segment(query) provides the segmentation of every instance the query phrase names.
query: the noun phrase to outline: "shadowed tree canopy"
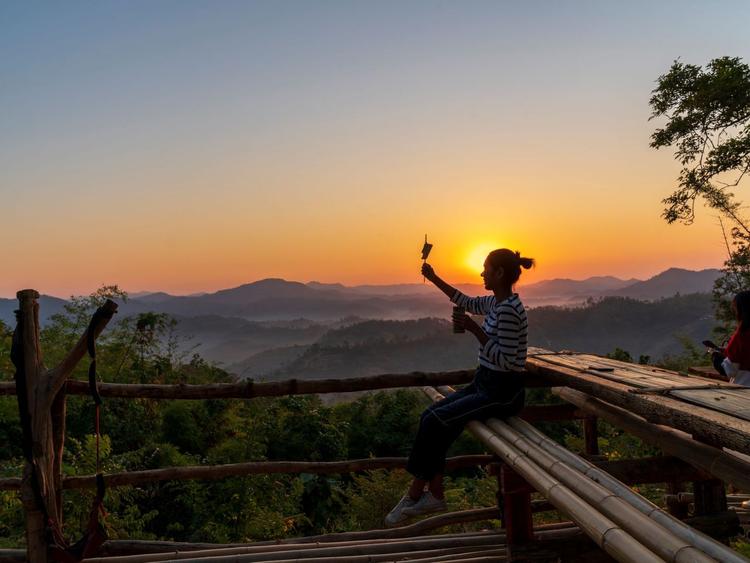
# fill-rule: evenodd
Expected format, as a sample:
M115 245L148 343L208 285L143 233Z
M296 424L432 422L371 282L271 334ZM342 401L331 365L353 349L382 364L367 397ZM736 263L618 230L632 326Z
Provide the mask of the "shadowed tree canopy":
M662 216L670 223L678 221L689 223L694 219L695 201L701 196L710 207L719 211L748 233L745 221L738 215L740 204L732 190L738 186L750 167L750 67L739 58L724 57L711 60L704 68L675 61L668 73L660 76L650 101L652 112L651 119L663 117L667 120L665 126L656 130L651 137L652 148L675 147L675 157L683 166L679 176L678 188L662 202L666 205Z
M674 147L675 157L682 165L676 190L664 200L663 216L669 224L678 221L689 224L694 220L696 200L701 199L731 224L731 246L726 234L728 258L714 288L714 296L717 318L724 322L724 326L716 328L719 335L726 336L735 319L730 307L732 296L750 286L750 229L744 216L742 200L735 193L750 168L750 67L737 57L722 57L710 61L704 68L675 61L667 74L659 77L650 101L652 112L651 118L665 118L667 123L652 134L650 146L654 148Z

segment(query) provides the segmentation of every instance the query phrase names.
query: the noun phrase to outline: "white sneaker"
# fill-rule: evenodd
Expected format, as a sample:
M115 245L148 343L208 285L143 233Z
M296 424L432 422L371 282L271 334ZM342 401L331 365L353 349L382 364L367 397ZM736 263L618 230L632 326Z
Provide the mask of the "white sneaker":
M435 512L443 511L447 509L447 505L445 499L437 499L431 492L427 491L421 496L419 500L412 504L402 510L403 514L407 517L415 516Z
M389 528L397 525L408 518L408 516L404 514L404 510L418 503L410 497L407 492L401 499L395 507L389 512L385 518L385 523Z

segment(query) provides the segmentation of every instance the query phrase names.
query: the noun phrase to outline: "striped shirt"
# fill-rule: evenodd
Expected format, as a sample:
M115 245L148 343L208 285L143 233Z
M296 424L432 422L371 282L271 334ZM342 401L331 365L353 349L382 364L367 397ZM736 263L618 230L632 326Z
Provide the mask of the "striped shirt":
M456 290L451 300L455 304L464 308L470 313L485 316L482 328L489 338L486 344L479 347L479 363L486 368L497 371L520 371L524 369L527 353L527 318L525 309L517 294L513 293L510 297L500 302L492 295L471 298Z

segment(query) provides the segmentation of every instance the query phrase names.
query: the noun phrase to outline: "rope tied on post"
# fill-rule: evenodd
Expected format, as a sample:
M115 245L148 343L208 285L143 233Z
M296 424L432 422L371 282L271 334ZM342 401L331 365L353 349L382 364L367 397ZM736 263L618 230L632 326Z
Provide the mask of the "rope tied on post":
M95 330L100 321L104 319L108 319L112 317L112 313L107 311L104 307L99 307L93 314L86 332L86 341L88 354L91 359L88 372L89 386L92 397L95 404L95 424L96 446L97 500L101 503L105 494L103 477L101 473L100 446L100 408L103 401L98 390L96 356L96 345Z

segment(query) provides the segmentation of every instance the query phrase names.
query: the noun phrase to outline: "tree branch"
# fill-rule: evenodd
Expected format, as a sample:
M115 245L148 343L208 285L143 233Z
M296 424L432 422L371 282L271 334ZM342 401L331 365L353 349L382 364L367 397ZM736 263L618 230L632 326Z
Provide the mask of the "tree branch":
M77 343L64 360L55 368L49 371L48 386L48 395L51 399L55 397L62 387L69 376L86 353L87 347L88 327ZM113 316L117 311L117 304L113 301L108 299L102 307L104 313L93 328L95 340L99 336Z

